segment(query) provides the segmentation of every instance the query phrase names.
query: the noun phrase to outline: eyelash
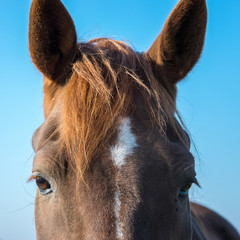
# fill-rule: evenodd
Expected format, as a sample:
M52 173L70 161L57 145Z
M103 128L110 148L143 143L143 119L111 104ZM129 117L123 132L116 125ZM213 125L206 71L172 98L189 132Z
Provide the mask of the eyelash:
M38 187L39 191L42 195L46 195L52 193L53 191L53 190L49 181L47 180L39 174L35 174L37 175L32 175L28 180L28 182L30 182L34 180L36 180L36 184Z

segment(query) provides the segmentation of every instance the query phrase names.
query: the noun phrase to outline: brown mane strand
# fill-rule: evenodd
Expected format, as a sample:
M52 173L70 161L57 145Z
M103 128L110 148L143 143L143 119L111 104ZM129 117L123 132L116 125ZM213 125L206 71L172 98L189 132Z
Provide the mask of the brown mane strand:
M73 64L73 73L66 86L63 95L64 100L62 125L61 128L61 135L65 148L71 157L68 163L74 170L79 179L83 177L84 172L88 166L91 159L98 157L97 155L110 139L116 131L118 125L119 117L128 116L133 110L133 89L137 87L149 109L149 115L153 121L158 123L161 129L166 125L166 120L174 123L174 117L175 106L171 97L160 85L159 80L155 78L152 69L151 63L146 53L140 54L136 52L125 43L121 41L101 38L92 40L85 44L78 44L81 55L81 59Z

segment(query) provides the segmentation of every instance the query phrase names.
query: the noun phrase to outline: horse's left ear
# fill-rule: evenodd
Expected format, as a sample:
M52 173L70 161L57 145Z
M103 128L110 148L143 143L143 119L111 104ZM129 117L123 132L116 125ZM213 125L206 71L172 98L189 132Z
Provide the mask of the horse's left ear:
M29 47L32 60L36 66L45 77L58 83L62 82L67 76L71 62L72 61L76 50L77 44L75 27L71 17L66 9L63 5L60 0L33 0L31 5L29 25Z
M161 33L148 51L149 56L165 80L168 81L167 84L174 85L186 76L196 63L200 56L204 43L207 20L207 9L205 0L180 0L179 2L168 18Z

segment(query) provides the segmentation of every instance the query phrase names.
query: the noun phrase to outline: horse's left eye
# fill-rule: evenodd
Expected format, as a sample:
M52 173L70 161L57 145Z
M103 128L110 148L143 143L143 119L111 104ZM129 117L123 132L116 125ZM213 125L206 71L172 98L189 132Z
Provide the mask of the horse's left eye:
M39 189L40 193L46 195L44 194L48 194L52 192L51 186L49 182L47 180L40 176L39 175L36 179L36 183Z
M192 183L187 183L189 184L184 185L182 189L181 189L179 193L179 197L184 197L188 196L189 191L192 185Z

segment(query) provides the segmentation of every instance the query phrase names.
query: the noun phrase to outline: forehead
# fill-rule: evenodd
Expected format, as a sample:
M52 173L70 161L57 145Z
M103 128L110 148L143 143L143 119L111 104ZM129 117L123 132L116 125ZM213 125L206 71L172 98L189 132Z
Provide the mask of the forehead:
M190 151L190 139L187 133L183 129L179 124L178 127L178 132L174 131L172 126L167 126L166 130L159 129L157 125L152 131L151 126L151 121L146 124L146 120L145 123L134 120L132 123L133 132L136 134L139 145L142 150L142 155L144 155L146 159L150 158L154 159L153 164L160 162L166 164L169 168L175 172L179 172L184 171L188 172L194 170L194 158Z
M109 143L108 150L109 148L111 156L115 162L120 161L120 165L124 161L123 157L133 154L139 156L143 165L151 159L153 165L157 163L157 165L160 163L165 164L174 172L177 174L189 174L194 175L194 161L193 157L189 151L189 136L183 131L182 139L179 139L173 131L167 131L169 136L165 137L161 136L160 131L156 133L147 129L151 124L150 122L146 124L146 120L144 123L132 117L128 117L126 118L122 118L117 128L113 143L116 145ZM61 129L59 127L61 120L61 104L57 103L45 121L35 132L32 139L33 147L36 153L37 153L35 159L36 165L41 164L45 164L47 159L52 166L58 153L61 146L61 140L59 137Z

